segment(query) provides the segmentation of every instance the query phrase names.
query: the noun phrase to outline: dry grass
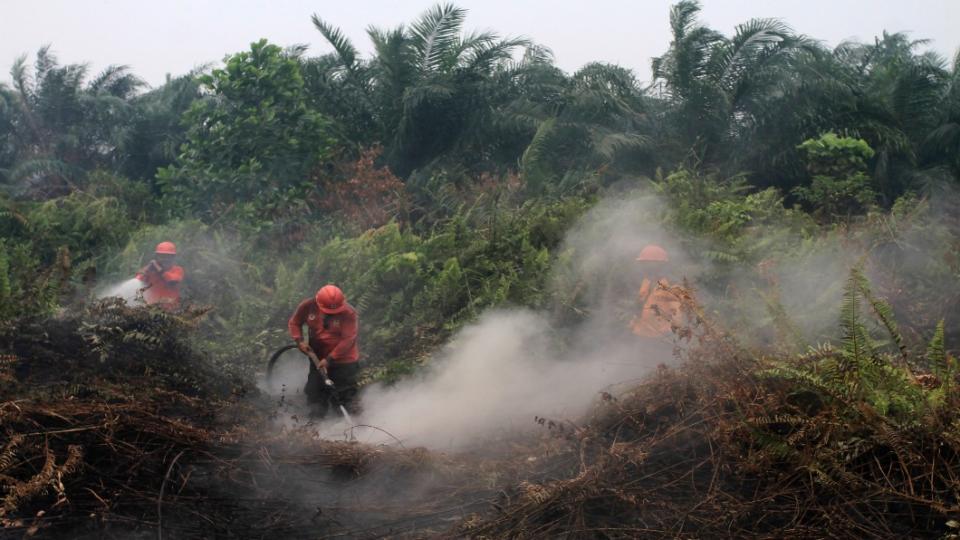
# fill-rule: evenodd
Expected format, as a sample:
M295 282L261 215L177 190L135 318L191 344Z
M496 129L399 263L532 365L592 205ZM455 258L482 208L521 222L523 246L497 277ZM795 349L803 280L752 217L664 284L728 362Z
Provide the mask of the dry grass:
M0 524L5 536L70 537L163 537L312 538L342 535L353 537L595 538L678 537L848 538L943 537L960 511L960 424L954 395L946 407L917 416L914 422L894 421L864 403L845 403L777 377L763 376L774 361L753 358L707 322L687 295L687 326L676 331L689 340L688 361L677 369L662 368L624 395L604 394L591 416L578 422L542 420L544 438L518 443L500 459L438 454L422 449L319 440L310 425L280 430L273 422L273 405L198 368L188 380L177 375L198 358L168 356L178 348L170 321L143 321L141 313L124 313L140 331L158 339L133 339L139 359L132 361L123 337L123 316L104 324L118 337L86 350L78 335L92 326L72 325L44 336L30 327L7 340L5 394L0 406ZM171 363L163 370L144 368L162 360Z

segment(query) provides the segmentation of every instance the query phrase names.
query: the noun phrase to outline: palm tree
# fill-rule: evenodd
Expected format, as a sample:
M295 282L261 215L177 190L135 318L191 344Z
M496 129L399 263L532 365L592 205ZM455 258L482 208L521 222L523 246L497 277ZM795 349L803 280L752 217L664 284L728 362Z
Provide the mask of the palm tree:
M915 183L921 145L926 137L939 123L940 107L947 81L945 62L937 56L929 53L915 54L916 48L925 44L925 40L911 40L903 33L889 34L885 32L872 45L842 44L835 53L844 68L853 74L856 109L849 114L851 132L867 140L876 152L872 174L873 178L888 204L906 189Z
M935 126L924 137L922 143L922 153L925 163L931 166L944 165L950 168L955 180L960 180L960 50L954 57L950 70L945 74L943 87L937 103L934 109L936 113Z
M738 138L747 136L771 109L771 102L799 83L794 68L799 59L816 48L808 38L794 34L788 25L776 19L753 19L736 27L733 37L729 38L700 24L697 19L701 4L694 0L683 0L671 8L670 19L672 39L669 49L663 56L653 59L654 93L669 104L663 124L671 129L680 144L673 150L677 159L691 152L699 160L714 164L730 154L730 147Z
M356 49L339 30L314 15L314 25L334 49L334 54L311 63L313 87L322 90L328 103L321 110L344 122L360 118L365 125L375 126L372 136L387 145L387 159L397 172L404 175L443 154L470 146L469 137L478 125L484 124L491 110L490 97L498 93L493 83L500 72L508 67L514 50L532 45L524 38L503 38L492 32L462 32L466 10L447 4L430 8L410 25L387 30L370 27L367 33L374 45L375 55L368 61L360 59ZM374 142L369 139L357 142L364 144Z
M14 108L16 105L16 97L13 91L6 85L0 82L0 187L6 182L10 168L14 165L17 148L17 142L14 129Z
M503 113L517 124L527 123L535 132L524 151L521 162L521 171L530 189L564 190L575 187L585 172L616 164L621 155L649 150L653 140L647 114L648 100L630 70L614 65L599 63L588 64L569 77L547 62L540 61L518 71L521 89Z
M162 86L137 96L130 101L133 110L130 119L117 133L118 145L118 167L123 174L135 179L152 180L157 170L174 162L182 144L186 139L186 128L182 121L183 114L189 110L194 101L202 97L200 82L197 77L204 68L200 67L185 75L174 78L168 77Z
M14 157L4 179L20 189L35 191L47 197L77 187L76 181L88 170L111 163L116 157L118 131L131 114L130 100L145 83L131 74L126 66L110 66L88 83L84 84L88 70L86 66L76 64L60 66L48 46L38 50L32 74L23 55L12 66L13 89L4 92L15 142Z

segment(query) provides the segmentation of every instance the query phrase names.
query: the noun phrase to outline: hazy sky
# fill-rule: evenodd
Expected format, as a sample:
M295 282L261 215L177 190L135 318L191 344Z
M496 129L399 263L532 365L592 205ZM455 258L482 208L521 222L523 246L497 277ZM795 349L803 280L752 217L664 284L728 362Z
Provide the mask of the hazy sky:
M280 45L307 44L313 56L330 50L310 22L310 15L315 13L344 31L364 54L371 50L364 29L369 25L391 27L411 20L437 2L430 0L278 0L272 1L234 0L0 0L0 80L9 81L8 69L17 56L26 53L33 54L42 44L50 44L62 63L88 62L95 72L110 64L126 64L152 85L162 84L166 74L179 75L202 63L222 60L224 55L246 49L251 42L263 37ZM589 61L606 61L632 68L641 80L650 80L649 58L662 54L669 44L668 9L673 0L593 0L589 1L505 0L461 0L454 3L469 10L465 29L494 30L502 35L525 36L552 49L560 67L571 72ZM705 0L701 18L708 25L729 35L737 24L754 17L780 17L796 30L832 45L846 39L871 40L883 31L908 31L912 37L933 40L929 47L952 59L960 44L960 0Z

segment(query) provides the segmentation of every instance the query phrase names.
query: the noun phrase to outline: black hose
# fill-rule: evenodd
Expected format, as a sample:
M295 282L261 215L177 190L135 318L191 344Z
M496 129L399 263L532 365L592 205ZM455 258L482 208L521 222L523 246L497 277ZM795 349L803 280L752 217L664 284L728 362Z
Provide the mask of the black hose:
M271 356L268 361L266 376L266 381L268 385L272 385L272 376L277 360L286 352L292 349L296 349L299 346L296 344L288 344L276 350Z

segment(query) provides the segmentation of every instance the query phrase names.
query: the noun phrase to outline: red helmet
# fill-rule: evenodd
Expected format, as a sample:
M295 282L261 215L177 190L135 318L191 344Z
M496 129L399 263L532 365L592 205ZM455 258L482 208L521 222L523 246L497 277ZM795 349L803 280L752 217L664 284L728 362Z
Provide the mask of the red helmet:
M655 244L651 244L644 247L636 259L636 261L645 261L668 262L668 256L666 251L661 247Z
M158 244L155 249L155 254L162 254L177 255L176 248L174 243L167 241L165 241Z
M334 285L328 284L318 290L315 297L316 302L320 310L327 314L336 314L346 310L345 296L341 289Z

